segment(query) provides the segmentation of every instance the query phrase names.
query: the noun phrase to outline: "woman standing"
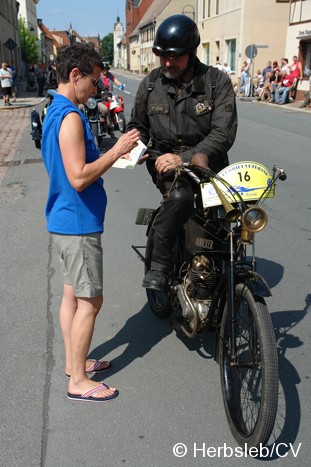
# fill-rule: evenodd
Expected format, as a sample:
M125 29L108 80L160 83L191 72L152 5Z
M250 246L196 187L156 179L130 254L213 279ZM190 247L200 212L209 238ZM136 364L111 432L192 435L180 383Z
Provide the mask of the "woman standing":
M88 378L86 374L102 372L110 368L110 363L105 361L92 361L87 359L92 337L96 317L103 303L103 276L101 236L103 228L107 200L101 176L122 156L126 156L136 146L141 134L136 130L129 131L118 140L114 147L101 157L95 143L90 127L83 114L78 108L78 104L85 104L89 97L96 93L96 87L101 74L102 62L98 53L87 44L77 43L62 51L57 58L56 67L58 90L44 120L42 142L42 156L51 181L46 208L47 228L51 235L60 260L64 286L60 312L60 322L65 348L65 373L69 377L68 398L81 401L108 401L119 395L117 389L96 382Z

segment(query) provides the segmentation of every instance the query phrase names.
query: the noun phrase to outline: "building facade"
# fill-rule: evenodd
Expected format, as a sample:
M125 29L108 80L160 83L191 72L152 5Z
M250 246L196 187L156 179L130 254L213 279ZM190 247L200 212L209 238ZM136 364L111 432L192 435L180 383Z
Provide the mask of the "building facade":
M198 50L198 56L206 64L215 65L218 60L222 64L227 62L233 72L232 79L238 83L240 78L242 65L245 60L251 62L251 74L255 75L257 69L263 69L268 61L280 63L282 57L288 58L290 65L295 54L302 63L304 69L310 69L311 13L311 0L198 0L197 22L201 36L201 44ZM300 94L308 88L307 77L299 86ZM255 46L252 50L254 54L246 54L247 48L249 52L251 46Z
M18 77L21 73L21 63L20 40L18 30L18 25L19 3L15 0L5 0L0 2L0 65L3 61L7 61L14 65L17 71Z

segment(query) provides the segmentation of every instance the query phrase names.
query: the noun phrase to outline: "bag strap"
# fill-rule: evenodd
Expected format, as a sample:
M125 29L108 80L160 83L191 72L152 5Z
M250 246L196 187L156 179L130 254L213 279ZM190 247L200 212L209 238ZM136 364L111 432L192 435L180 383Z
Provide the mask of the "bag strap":
M209 76L211 84L212 94L211 99L212 97L212 103L214 102L216 89L217 85L217 81L218 69L210 65L207 74Z
M147 89L150 92L154 89L155 83L160 73L160 68L158 68L153 70L152 70L150 74L149 75L149 79Z

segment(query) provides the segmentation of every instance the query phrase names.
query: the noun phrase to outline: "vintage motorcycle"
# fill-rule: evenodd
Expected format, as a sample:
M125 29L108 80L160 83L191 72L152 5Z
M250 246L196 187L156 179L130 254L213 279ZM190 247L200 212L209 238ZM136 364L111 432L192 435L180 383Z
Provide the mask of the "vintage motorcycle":
M100 114L98 106L98 102L102 102L102 98L92 97L89 98L84 106L84 114L90 125L92 133L96 142L98 147L100 147L103 139L108 132L108 127L106 119Z
M255 234L263 230L267 223L267 215L261 205L265 198L272 198L275 193L276 180L286 180L285 170L273 166L272 175L265 166L253 161L244 161L229 165L218 174L186 164L176 169L174 183L178 183L179 177L189 177L196 188L195 207L192 216L179 232L173 253L174 262L166 291L146 289L149 307L160 319L175 311L174 327L177 333L192 339L202 331L215 331L215 342L214 357L220 366L221 386L226 415L232 433L236 441L245 451L267 443L274 427L278 401L278 356L273 326L264 298L272 294L264 278L256 271ZM145 263L145 272L149 271L153 244L153 222L162 206L155 210L142 208L138 211L136 224L147 225L147 241L145 257L140 251L141 247L131 246Z
M57 91L53 89L48 89L45 100L45 104L42 111L41 116L38 111L34 107L31 113L31 131L30 133L37 149L41 149L42 131L42 125L47 111L53 100L54 96Z

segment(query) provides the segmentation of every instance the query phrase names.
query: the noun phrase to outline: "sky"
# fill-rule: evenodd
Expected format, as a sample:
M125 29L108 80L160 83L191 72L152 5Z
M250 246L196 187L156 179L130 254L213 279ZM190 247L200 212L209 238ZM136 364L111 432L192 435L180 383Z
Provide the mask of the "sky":
M126 0L39 0L37 7L37 18L41 19L46 27L50 30L68 30L71 24L73 29L81 36L96 36L99 34L102 39L112 31L118 15L125 29L125 8Z

